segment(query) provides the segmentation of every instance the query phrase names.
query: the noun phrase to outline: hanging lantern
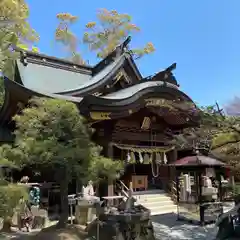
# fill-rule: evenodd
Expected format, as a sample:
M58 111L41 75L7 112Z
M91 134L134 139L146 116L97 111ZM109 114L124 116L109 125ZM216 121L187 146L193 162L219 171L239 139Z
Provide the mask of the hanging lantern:
M152 176L155 178L159 176L159 163L157 161L157 154L155 154L155 159L153 159L153 155L151 155L151 162Z
M144 160L142 156L142 154L143 153L139 152L139 162L142 163L144 162Z

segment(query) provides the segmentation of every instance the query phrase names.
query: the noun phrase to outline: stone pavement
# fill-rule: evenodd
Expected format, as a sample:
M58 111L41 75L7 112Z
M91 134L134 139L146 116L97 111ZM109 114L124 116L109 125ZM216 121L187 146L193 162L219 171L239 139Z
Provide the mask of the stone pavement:
M184 240L182 239L191 240L214 240L217 232L217 228L213 225L209 225L204 227L196 225L188 224L187 222L181 221L177 221L177 215L173 213L169 213L171 214L165 214L161 215L153 216L150 218L152 219L155 232L155 235L158 240Z

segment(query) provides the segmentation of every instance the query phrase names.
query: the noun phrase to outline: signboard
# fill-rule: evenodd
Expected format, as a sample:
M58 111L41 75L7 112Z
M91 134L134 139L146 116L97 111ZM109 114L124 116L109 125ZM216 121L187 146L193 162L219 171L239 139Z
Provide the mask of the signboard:
M109 112L90 112L90 115L91 119L96 120L107 120L111 119L110 116L111 113Z
M71 205L76 205L76 199L74 195L74 197L70 196L68 198L68 204Z

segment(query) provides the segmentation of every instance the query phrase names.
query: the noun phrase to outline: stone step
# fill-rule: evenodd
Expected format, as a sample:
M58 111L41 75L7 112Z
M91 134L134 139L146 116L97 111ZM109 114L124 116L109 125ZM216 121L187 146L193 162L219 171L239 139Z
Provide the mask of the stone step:
M146 193L147 194L137 194L133 195L133 197L138 198L147 198L145 197L149 198L162 197L170 197L165 193L154 193L150 194Z
M151 212L151 215L157 215L169 213L177 213L177 206L175 205L171 206L167 206L157 207L149 208Z
M173 202L169 200L169 201L153 202L143 202L145 203L137 202L147 208L152 209L150 208L159 207L163 207L172 206L176 206Z
M133 192L133 195L148 195L155 194L159 194L163 193L164 195L165 191L164 190L156 189L152 190L140 191L137 191Z
M157 215L169 213L176 213L177 211L177 207L171 199L164 191L160 190L154 190L150 191L147 191L141 192L141 195L138 191L137 193L135 192L134 196L138 203L149 209L151 211L151 215Z
M136 200L140 202L153 201L166 201L171 200L171 198L165 194L158 194L160 195L155 195L147 196L149 195L139 196L134 196Z
M158 199L164 199L169 198L170 200L170 196L169 196L166 194L156 194L152 195L138 195L132 196L135 198L140 200L143 199L149 199L153 200L157 198Z

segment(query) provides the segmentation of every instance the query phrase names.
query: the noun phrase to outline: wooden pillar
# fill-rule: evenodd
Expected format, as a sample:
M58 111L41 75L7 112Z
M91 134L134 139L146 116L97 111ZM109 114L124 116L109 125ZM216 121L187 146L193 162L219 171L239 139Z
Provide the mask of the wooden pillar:
M199 192L198 197L198 201L200 213L200 223L203 224L204 224L205 219L204 218L204 213L205 209L203 205L202 206L203 200L203 195L202 191L203 183L202 185L203 181L202 183L203 175L203 171L204 173L205 169L199 169L197 170L198 178L198 188Z
M174 162L177 161L178 156L176 155L178 155L177 150L175 147L172 151L172 157L173 155L172 159L173 157L172 161Z
M107 144L107 157L113 159L114 158L113 149L113 145L111 142Z
M167 155L166 153L167 157L168 163L172 163L176 161L177 161L177 151L175 147L174 149L168 152L167 151Z
M109 143L107 147L107 157L112 159L113 161L114 156L113 151L113 147L112 143ZM114 186L112 181L109 181L108 184L108 196L113 196L114 194Z

